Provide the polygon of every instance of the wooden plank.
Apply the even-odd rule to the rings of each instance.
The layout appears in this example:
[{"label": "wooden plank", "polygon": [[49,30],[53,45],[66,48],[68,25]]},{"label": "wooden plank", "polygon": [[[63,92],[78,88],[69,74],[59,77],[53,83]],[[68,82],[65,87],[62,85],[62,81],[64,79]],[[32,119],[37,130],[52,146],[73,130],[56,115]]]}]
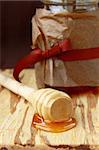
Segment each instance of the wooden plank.
[{"label": "wooden plank", "polygon": [[[31,146],[34,145],[34,139],[36,132],[34,128],[31,129],[32,119],[33,119],[34,111],[31,105],[22,98],[20,96],[16,95],[10,91],[4,88],[0,87],[0,144],[3,145],[12,145],[17,144],[26,145],[31,144]],[[27,72],[30,76],[32,72],[28,70],[29,71],[26,71],[26,76],[24,76],[24,71],[21,75],[21,78],[23,82],[27,83],[29,80],[27,80]],[[9,76],[12,77],[12,70],[7,69],[7,70],[4,71],[4,75],[5,74]],[[35,78],[32,75],[33,79]],[[31,81],[28,83],[31,84]]]},{"label": "wooden plank", "polygon": [[[90,149],[97,150],[99,149],[98,144],[99,146],[99,88],[96,88],[94,91],[76,95],[73,96],[73,100],[75,111],[74,116],[77,121],[77,126],[74,128],[68,131],[60,133],[52,133],[38,130],[38,131],[32,127],[31,129],[31,125],[32,117],[33,113],[28,103],[27,103],[23,100],[20,105],[21,107],[20,109],[23,111],[23,117],[21,117],[21,122],[16,132],[18,134],[15,136],[13,146],[5,146],[7,148],[10,150],[15,149],[30,149],[43,150],[44,148],[49,150],[53,150],[54,149],[59,148],[59,150],[63,150],[63,149],[67,150],[71,149],[72,150],[76,150]],[[22,99],[20,101],[20,97],[19,97],[7,90],[1,87],[0,88],[0,94],[5,91],[6,94],[2,96],[7,96],[8,105],[9,105],[8,110],[5,111],[10,113],[7,114],[6,112],[5,116],[12,115],[12,118],[14,118],[13,115],[15,116],[16,111],[19,112],[19,116],[22,115],[18,109],[17,109],[19,104]],[[26,84],[28,84],[33,86],[35,81],[35,75],[34,71],[30,69],[30,71],[24,70],[26,71],[21,74],[21,80]],[[4,133],[5,138],[1,135],[0,136],[1,140],[2,138],[2,142],[0,141],[1,146],[0,148],[1,150],[4,146],[2,146],[8,143],[10,143],[10,138],[6,139],[7,143],[4,143],[6,136],[10,135],[10,131],[8,134],[7,131],[5,135]],[[5,71],[5,74],[7,74],[12,77],[12,71],[8,69],[8,70]],[[33,78],[30,83],[27,77],[29,77]],[[4,107],[2,104],[2,111],[4,114]],[[5,118],[6,126],[8,123],[6,121],[6,116]],[[3,99],[1,95],[0,100]],[[2,125],[0,125],[1,129]],[[5,127],[4,125],[4,129],[6,129]],[[6,92],[8,92],[8,95],[7,94]],[[8,96],[10,94],[10,99],[9,96]],[[5,102],[6,104],[6,99]],[[5,106],[7,109],[6,105]],[[11,118],[10,121],[11,123]],[[42,145],[40,146],[37,145]]]}]

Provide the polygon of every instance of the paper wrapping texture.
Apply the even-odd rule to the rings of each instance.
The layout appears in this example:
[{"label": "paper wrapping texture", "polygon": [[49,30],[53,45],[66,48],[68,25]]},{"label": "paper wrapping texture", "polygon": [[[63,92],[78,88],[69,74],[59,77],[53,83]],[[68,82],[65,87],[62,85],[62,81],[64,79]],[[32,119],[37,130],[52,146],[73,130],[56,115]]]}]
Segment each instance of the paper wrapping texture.
[{"label": "paper wrapping texture", "polygon": [[[97,10],[92,12],[88,12],[88,13],[93,15],[96,17],[92,18],[83,18],[75,19],[64,17],[61,16],[60,13],[52,13],[51,11],[44,9],[37,9],[35,15],[32,19],[32,39],[33,47],[39,47],[43,50],[44,50],[48,49],[54,45],[59,41],[68,37],[71,41],[73,49],[93,48],[98,47],[99,47],[99,10]],[[55,59],[53,60],[51,59],[35,64],[37,82],[40,88],[40,86],[44,86],[44,83],[48,85],[55,86],[63,86],[67,87],[76,86],[98,86],[99,84],[99,67],[98,69],[99,63],[99,59],[95,59],[78,61],[64,62],[60,60]],[[68,12],[65,13],[68,14]]]}]

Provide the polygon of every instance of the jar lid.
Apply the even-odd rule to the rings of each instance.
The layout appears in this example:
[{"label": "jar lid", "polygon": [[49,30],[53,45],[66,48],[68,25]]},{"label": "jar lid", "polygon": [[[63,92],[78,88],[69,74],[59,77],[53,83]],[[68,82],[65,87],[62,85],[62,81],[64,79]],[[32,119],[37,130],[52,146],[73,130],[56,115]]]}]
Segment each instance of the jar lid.
[{"label": "jar lid", "polygon": [[73,5],[75,2],[75,0],[42,0],[43,3],[47,5],[57,5],[55,6],[62,5]]}]

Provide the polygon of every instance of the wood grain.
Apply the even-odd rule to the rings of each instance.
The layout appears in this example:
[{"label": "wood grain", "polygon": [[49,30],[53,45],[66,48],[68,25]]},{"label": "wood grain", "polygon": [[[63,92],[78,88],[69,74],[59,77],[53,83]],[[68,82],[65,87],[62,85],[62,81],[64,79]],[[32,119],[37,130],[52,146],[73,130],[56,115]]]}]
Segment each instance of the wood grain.
[{"label": "wood grain", "polygon": [[[0,125],[1,130],[3,126],[4,127],[2,131],[3,135],[3,137],[1,133],[0,135],[0,139],[2,139],[0,142],[1,145],[0,150],[7,150],[5,149],[11,150],[24,149],[29,150],[33,149],[34,150],[44,150],[42,149],[51,150],[57,149],[60,150],[70,150],[68,149],[75,150],[84,150],[82,149],[88,150],[92,149],[93,150],[99,150],[99,88],[96,88],[94,91],[81,94],[80,94],[73,96],[74,109],[75,111],[74,116],[78,122],[76,127],[66,132],[60,133],[51,133],[37,130],[32,127],[31,126],[32,117],[33,113],[28,103],[25,102],[25,100],[5,89],[1,87],[0,86],[0,119],[2,119],[2,121]],[[6,138],[6,136],[9,137],[10,134],[14,135],[15,131],[11,132],[6,131],[6,129],[9,129],[11,130],[10,126],[7,128],[8,124],[11,122],[11,117],[8,122],[6,120],[9,115],[14,119],[13,114],[15,117],[17,113],[19,113],[17,116],[23,115],[21,117],[20,125],[16,121],[17,128],[16,133],[17,133],[15,137],[13,135],[13,139],[11,142],[11,138]],[[32,76],[32,74],[32,70],[30,68],[30,72],[26,70],[25,71],[21,77],[21,79],[27,84],[28,81],[26,76],[27,76],[31,75],[31,76],[29,77],[34,78],[34,72]],[[12,76],[12,71],[7,70],[6,69],[5,74]],[[28,82],[33,86],[33,85],[35,81],[34,79],[31,79],[32,82]],[[20,109],[24,113],[20,113],[18,109],[19,104],[21,106]],[[3,113],[5,115],[4,119],[1,114]],[[4,101],[5,101],[4,105],[1,105]],[[2,92],[6,93],[3,96]],[[27,81],[25,82],[25,77]],[[7,124],[4,126],[2,125]],[[12,125],[13,127],[13,122]]]}]

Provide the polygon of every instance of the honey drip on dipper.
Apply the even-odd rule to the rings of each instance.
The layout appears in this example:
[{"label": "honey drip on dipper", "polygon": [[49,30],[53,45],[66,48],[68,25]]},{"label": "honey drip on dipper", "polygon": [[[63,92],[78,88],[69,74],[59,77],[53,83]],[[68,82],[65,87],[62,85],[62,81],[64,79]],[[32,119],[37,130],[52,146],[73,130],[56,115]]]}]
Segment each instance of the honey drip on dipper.
[{"label": "honey drip on dipper", "polygon": [[35,114],[33,118],[33,123],[32,123],[35,128],[43,130],[49,132],[56,132],[54,133],[63,132],[69,130],[75,127],[76,125],[76,120],[73,118],[71,118],[65,121],[57,122],[48,122],[44,121],[44,119],[37,114]]},{"label": "honey drip on dipper", "polygon": [[76,121],[73,117],[72,119],[73,109],[73,105],[72,100],[69,96],[69,95],[63,92],[48,88],[44,89],[40,89],[35,97],[37,103],[36,106],[36,110],[38,110],[35,114],[33,118],[33,120],[32,124],[35,128],[49,132],[61,132],[69,130],[76,126]]}]

